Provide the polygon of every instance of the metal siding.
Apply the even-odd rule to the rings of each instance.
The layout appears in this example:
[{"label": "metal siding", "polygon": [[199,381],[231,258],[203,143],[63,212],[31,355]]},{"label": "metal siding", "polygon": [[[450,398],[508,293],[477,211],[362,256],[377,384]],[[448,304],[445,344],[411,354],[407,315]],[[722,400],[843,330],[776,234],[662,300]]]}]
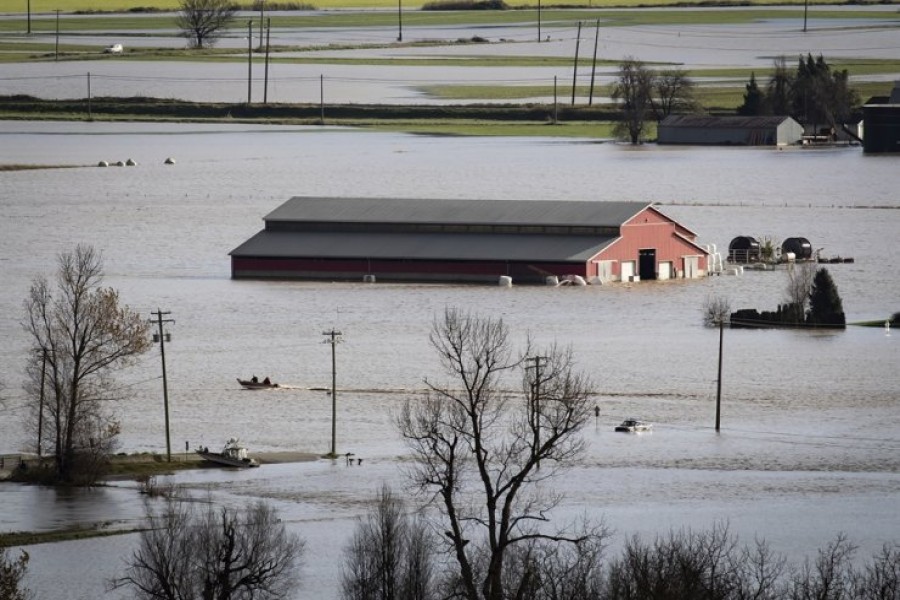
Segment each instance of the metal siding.
[{"label": "metal siding", "polygon": [[604,260],[636,261],[640,249],[655,248],[657,263],[664,261],[680,264],[682,257],[689,255],[700,255],[700,270],[707,270],[707,257],[704,252],[675,234],[675,225],[671,223],[649,223],[623,226],[621,239],[600,254],[600,258]]}]

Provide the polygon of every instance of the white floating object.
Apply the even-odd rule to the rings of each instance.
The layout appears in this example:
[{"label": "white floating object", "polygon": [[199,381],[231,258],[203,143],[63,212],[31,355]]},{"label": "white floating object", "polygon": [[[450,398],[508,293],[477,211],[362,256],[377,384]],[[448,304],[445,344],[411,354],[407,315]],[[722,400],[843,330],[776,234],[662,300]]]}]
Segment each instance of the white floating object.
[{"label": "white floating object", "polygon": [[367,274],[363,276],[363,281],[367,283],[374,283],[376,282],[376,278],[374,274]]},{"label": "white floating object", "polygon": [[512,285],[512,278],[509,276],[504,275],[499,277],[499,286],[504,287],[511,287]]},{"label": "white floating object", "polygon": [[550,275],[545,277],[545,284],[548,286],[557,286],[559,285],[559,281],[558,277],[554,275]]},{"label": "white floating object", "polygon": [[100,167],[108,167],[109,165],[109,163],[107,161],[103,160],[99,161],[99,162],[97,166]]},{"label": "white floating object", "polygon": [[137,162],[130,158],[125,161],[126,166],[136,166]]}]

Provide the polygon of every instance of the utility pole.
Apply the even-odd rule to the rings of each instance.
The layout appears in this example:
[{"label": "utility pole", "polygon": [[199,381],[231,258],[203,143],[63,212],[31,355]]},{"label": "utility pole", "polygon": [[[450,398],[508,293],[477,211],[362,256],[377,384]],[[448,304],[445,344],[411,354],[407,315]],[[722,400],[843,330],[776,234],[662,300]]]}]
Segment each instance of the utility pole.
[{"label": "utility pole", "polygon": [[594,88],[597,56],[599,36],[599,18],[596,23],[595,34],[595,41],[593,55],[591,74],[591,80],[590,84],[588,105],[592,105],[592,100]]},{"label": "utility pole", "polygon": [[539,44],[542,41],[541,36],[541,0],[538,0],[537,7],[537,40]]},{"label": "utility pole", "polygon": [[717,391],[716,402],[715,432],[720,432],[720,419],[721,397],[722,374],[723,352],[724,326],[724,317],[720,316],[718,321],[719,329],[719,343],[718,366]]},{"label": "utility pole", "polygon": [[805,0],[804,5],[804,17],[803,32],[806,33],[807,31],[807,22],[808,4],[808,0]]},{"label": "utility pole", "polygon": [[403,42],[402,25],[402,0],[398,0],[398,35],[397,42]]},{"label": "utility pole", "polygon": [[264,16],[265,0],[260,0],[260,16],[259,14],[260,22],[260,31],[259,33],[260,51],[262,48],[264,36],[263,38],[263,29],[265,21]]},{"label": "utility pole", "polygon": [[533,421],[532,422],[534,437],[533,456],[536,460],[536,468],[540,467],[539,453],[540,449],[540,432],[541,422],[540,403],[541,371],[542,364],[549,357],[541,356],[534,356],[525,358],[525,363],[533,363],[533,367],[526,367],[526,370],[530,369],[534,369],[534,382],[532,387],[533,392],[531,412]]},{"label": "utility pole", "polygon": [[31,26],[31,0],[27,0],[27,35],[31,35],[32,31]]},{"label": "utility pole", "polygon": [[573,107],[575,103],[576,89],[577,76],[578,62],[580,43],[580,39],[581,29],[582,24],[579,20],[577,29],[576,46],[573,73],[572,96],[571,103]]},{"label": "utility pole", "polygon": [[332,370],[332,384],[331,388],[332,406],[331,448],[329,456],[333,458],[337,456],[336,451],[336,349],[336,345],[341,342],[342,333],[333,328],[329,331],[326,331],[321,334],[329,337],[322,343],[327,343],[331,345]]},{"label": "utility pole", "polygon": [[59,49],[59,21],[60,9],[55,9],[56,17],[56,24],[55,47],[55,61],[58,61]]},{"label": "utility pole", "polygon": [[42,348],[42,356],[41,379],[40,387],[39,410],[37,442],[37,454],[39,458],[42,456],[43,422],[43,408],[45,400],[45,388],[46,370],[48,350],[46,348]]},{"label": "utility pole", "polygon": [[248,92],[247,101],[248,105],[251,104],[252,88],[252,20],[248,20]]},{"label": "utility pole", "polygon": [[[167,461],[171,463],[171,449],[169,419],[169,410],[165,356],[165,341],[171,341],[171,334],[164,332],[164,323],[174,323],[174,319],[163,319],[163,316],[171,314],[169,310],[164,312],[158,308],[156,312],[151,312],[156,318],[156,322],[158,326],[158,333],[153,335],[153,341],[160,343],[163,385],[166,439]],[[151,318],[150,323],[154,322]]]},{"label": "utility pole", "polygon": [[269,63],[270,41],[271,19],[267,17],[265,52],[264,88],[264,104],[267,104],[268,76],[269,72]]}]

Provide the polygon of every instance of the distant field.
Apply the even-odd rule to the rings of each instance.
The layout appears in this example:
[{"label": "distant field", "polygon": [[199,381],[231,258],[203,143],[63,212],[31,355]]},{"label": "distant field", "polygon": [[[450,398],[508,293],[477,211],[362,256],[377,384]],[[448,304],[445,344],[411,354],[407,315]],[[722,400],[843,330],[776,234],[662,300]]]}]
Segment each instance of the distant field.
[{"label": "distant field", "polygon": [[[602,18],[601,27],[652,25],[680,25],[739,24],[768,19],[802,19],[803,8],[775,8],[749,9],[741,7],[728,10],[700,9],[687,11],[651,10],[543,9],[542,20],[548,26],[574,25],[577,21],[591,21]],[[120,33],[175,29],[174,14],[144,15],[121,15],[74,15],[60,20],[59,27],[62,32],[90,31]],[[390,11],[337,11],[329,13],[280,13],[272,17],[272,28],[394,26],[398,15]],[[404,15],[404,23],[409,26],[484,25],[511,25],[534,22],[535,10],[509,10],[505,11],[451,11],[447,12],[417,11]],[[883,20],[887,26],[899,20],[898,12],[878,11],[831,10],[819,7],[813,10],[816,19],[850,19]],[[32,31],[46,33],[55,31],[57,23],[54,16],[32,14]],[[24,19],[0,19],[0,33],[22,33],[25,27]]]},{"label": "distant field", "polygon": [[[57,9],[67,13],[79,11],[88,12],[123,12],[135,10],[178,10],[179,0],[31,0],[32,14],[45,13],[52,13]],[[685,2],[685,0],[568,0],[560,3],[566,6],[602,8],[629,8],[655,6],[670,6],[692,4],[699,6],[710,6],[705,2]],[[321,10],[355,8],[397,8],[396,0],[314,0],[302,2]],[[751,5],[783,5],[787,4],[804,5],[803,0],[752,0]],[[4,2],[4,12],[12,13],[25,12],[26,0],[18,0],[14,2]],[[536,0],[506,0],[510,7],[525,7],[538,5]],[[420,8],[426,0],[403,0],[404,8],[415,9]],[[747,2],[731,1],[721,1],[721,6],[745,6]],[[835,0],[815,0],[815,5],[846,4]],[[252,1],[238,0],[238,4],[249,9],[252,5]],[[543,7],[548,8],[553,7],[553,2],[546,2]]]}]

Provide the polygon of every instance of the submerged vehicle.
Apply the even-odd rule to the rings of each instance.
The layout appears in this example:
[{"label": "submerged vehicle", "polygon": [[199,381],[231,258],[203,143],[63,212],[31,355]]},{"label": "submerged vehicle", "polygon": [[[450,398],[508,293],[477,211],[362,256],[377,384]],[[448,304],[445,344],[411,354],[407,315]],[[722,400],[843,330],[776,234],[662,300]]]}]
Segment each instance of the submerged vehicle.
[{"label": "submerged vehicle", "polygon": [[635,419],[626,419],[619,425],[615,427],[615,432],[624,432],[635,433],[652,431],[652,424]]},{"label": "submerged vehicle", "polygon": [[272,383],[268,377],[261,381],[254,377],[252,379],[248,380],[237,379],[238,383],[244,388],[253,390],[264,389],[274,389],[280,386],[276,383]]}]

